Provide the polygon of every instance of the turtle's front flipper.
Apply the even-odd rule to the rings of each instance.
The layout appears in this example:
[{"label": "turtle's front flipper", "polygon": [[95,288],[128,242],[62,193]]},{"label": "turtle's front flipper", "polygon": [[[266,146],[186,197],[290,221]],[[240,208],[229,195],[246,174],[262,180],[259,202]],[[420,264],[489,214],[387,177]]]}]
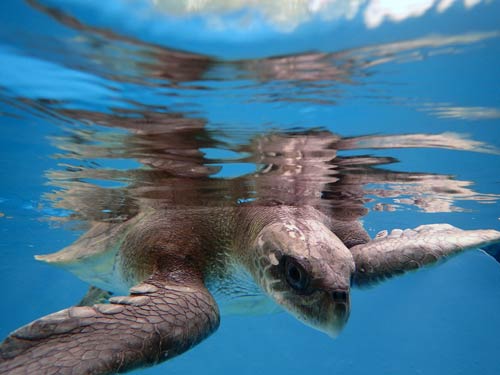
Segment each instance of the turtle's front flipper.
[{"label": "turtle's front flipper", "polygon": [[486,245],[500,241],[500,232],[493,230],[462,230],[447,224],[435,224],[433,225],[423,225],[413,229],[402,230],[396,229],[389,234],[385,231],[378,234],[375,239],[365,244],[358,245],[351,248],[356,265],[356,270],[353,276],[353,283],[359,286],[368,285],[435,262],[443,258],[467,249]]},{"label": "turtle's front flipper", "polygon": [[0,373],[17,374],[103,374],[124,372],[134,368],[152,365],[173,357],[187,350],[214,332],[219,324],[219,312],[214,300],[201,281],[180,283],[175,280],[169,280],[160,275],[154,275],[143,283],[131,288],[129,297],[112,297],[109,304],[100,304],[89,307],[74,307],[46,316],[13,332],[0,346]]}]

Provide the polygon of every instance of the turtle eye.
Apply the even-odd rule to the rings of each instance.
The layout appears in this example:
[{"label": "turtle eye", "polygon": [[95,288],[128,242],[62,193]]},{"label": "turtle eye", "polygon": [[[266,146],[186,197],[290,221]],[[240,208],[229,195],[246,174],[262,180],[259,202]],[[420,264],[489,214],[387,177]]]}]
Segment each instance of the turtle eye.
[{"label": "turtle eye", "polygon": [[306,271],[297,261],[290,257],[286,257],[284,264],[284,270],[287,283],[294,289],[298,291],[304,291],[308,287],[309,283],[309,276]]}]

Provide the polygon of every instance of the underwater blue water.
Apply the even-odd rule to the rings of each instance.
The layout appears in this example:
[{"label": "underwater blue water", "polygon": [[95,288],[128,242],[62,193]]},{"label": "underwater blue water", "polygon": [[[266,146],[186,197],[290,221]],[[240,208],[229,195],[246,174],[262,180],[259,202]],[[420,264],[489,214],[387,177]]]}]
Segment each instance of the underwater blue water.
[{"label": "underwater blue water", "polygon": [[[397,203],[392,196],[381,197],[367,191],[369,213],[362,220],[371,237],[382,229],[411,228],[427,223],[446,222],[465,229],[500,228],[500,18],[500,2],[481,2],[470,9],[458,1],[441,14],[434,5],[422,13],[396,22],[390,19],[371,29],[364,23],[362,11],[352,19],[311,19],[292,30],[281,30],[260,15],[249,28],[213,27],[201,15],[179,17],[154,12],[147,1],[6,1],[0,3],[0,285],[0,337],[41,316],[77,304],[89,286],[68,272],[36,261],[32,256],[55,251],[73,242],[82,232],[57,223],[53,218],[66,218],[71,212],[54,204],[45,194],[65,189],[65,165],[70,164],[91,171],[134,171],[141,167],[141,159],[124,153],[120,158],[104,152],[122,149],[118,140],[127,128],[107,127],[93,117],[64,111],[78,110],[113,116],[128,110],[134,113],[175,113],[191,119],[203,119],[210,140],[203,147],[207,164],[222,167],[209,178],[226,179],[249,175],[261,167],[246,158],[240,146],[261,134],[319,128],[346,137],[415,134],[443,134],[449,143],[426,144],[417,142],[411,147],[373,146],[343,151],[345,155],[366,155],[397,158],[397,162],[381,166],[387,170],[448,176],[463,192],[443,194],[435,206]],[[155,367],[133,372],[139,374],[294,374],[298,373],[363,374],[499,374],[498,347],[500,340],[500,263],[479,250],[472,250],[440,264],[387,281],[372,288],[353,291],[351,317],[343,332],[336,340],[306,326],[285,313],[257,316],[223,316],[219,330],[203,343],[179,357]],[[162,55],[167,48],[211,56],[211,60],[200,74],[187,62],[172,64]],[[103,187],[126,186],[132,176],[89,174],[87,182]],[[317,64],[259,59],[288,54],[296,57],[313,51],[327,55]],[[96,154],[85,153],[71,142],[71,136],[88,131],[96,140]],[[395,211],[377,211],[376,203],[396,204]],[[53,17],[52,8],[79,21]],[[175,75],[187,66],[187,78]],[[234,22],[232,13],[224,16],[230,26]],[[400,199],[420,195],[412,190]]]}]

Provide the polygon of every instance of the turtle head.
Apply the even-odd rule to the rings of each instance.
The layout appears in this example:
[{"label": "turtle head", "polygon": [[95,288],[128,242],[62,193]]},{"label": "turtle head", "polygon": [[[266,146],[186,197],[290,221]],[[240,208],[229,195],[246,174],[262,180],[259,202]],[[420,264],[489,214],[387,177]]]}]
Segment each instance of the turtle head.
[{"label": "turtle head", "polygon": [[279,304],[304,323],[335,337],[346,323],[350,312],[350,279],[355,267],[353,258],[351,253],[337,236],[330,231],[323,223],[317,220],[292,220],[288,222],[274,223],[267,226],[260,232],[255,241],[255,257],[251,266],[255,279],[268,294]]}]

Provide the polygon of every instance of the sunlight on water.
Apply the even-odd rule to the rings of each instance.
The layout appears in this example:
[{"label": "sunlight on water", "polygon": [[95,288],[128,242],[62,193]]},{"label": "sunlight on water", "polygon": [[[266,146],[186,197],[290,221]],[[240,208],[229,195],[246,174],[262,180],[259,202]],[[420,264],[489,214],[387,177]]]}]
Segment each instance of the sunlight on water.
[{"label": "sunlight on water", "polygon": [[[2,184],[0,189],[1,279],[4,285],[0,331],[2,338],[18,327],[40,317],[78,303],[89,286],[65,271],[34,261],[33,255],[52,253],[69,245],[87,229],[112,228],[173,208],[239,209],[249,207],[311,206],[330,217],[345,222],[360,221],[372,238],[382,229],[413,228],[422,224],[447,223],[466,229],[499,229],[500,111],[499,99],[500,9],[498,1],[452,0],[391,1],[387,0],[305,1],[227,1],[113,0],[109,1],[9,0],[0,4],[0,113]],[[231,373],[251,374],[312,373],[498,374],[497,353],[500,267],[493,257],[474,250],[440,265],[382,283],[375,288],[353,291],[350,322],[336,341],[295,321],[262,295],[247,273],[236,267],[230,281],[216,279],[214,289],[233,282],[244,298],[235,305],[231,295],[215,294],[223,310],[239,314],[224,316],[218,333],[180,357],[156,367],[135,371],[142,374]],[[85,282],[91,279],[84,269],[79,275]],[[90,242],[87,246],[95,251],[102,245]],[[490,254],[499,258],[498,249],[490,249]],[[108,258],[96,268],[110,266]]]}]

